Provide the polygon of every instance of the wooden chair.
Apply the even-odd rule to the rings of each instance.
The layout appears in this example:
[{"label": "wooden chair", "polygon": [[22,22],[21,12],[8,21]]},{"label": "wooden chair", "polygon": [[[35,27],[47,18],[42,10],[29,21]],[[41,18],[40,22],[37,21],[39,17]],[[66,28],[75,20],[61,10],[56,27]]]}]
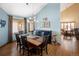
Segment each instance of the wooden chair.
[{"label": "wooden chair", "polygon": [[75,28],[74,30],[76,39],[79,40],[79,28]]},{"label": "wooden chair", "polygon": [[23,54],[24,56],[26,50],[28,53],[29,56],[29,52],[33,49],[33,47],[29,45],[27,41],[27,37],[23,36],[21,36],[22,43],[23,47]]},{"label": "wooden chair", "polygon": [[19,52],[21,53],[22,46],[21,41],[21,40],[18,33],[15,34],[15,35],[17,43],[17,48],[19,48]]},{"label": "wooden chair", "polygon": [[19,34],[24,34],[24,31],[19,31]]},{"label": "wooden chair", "polygon": [[38,50],[41,51],[41,57],[43,55],[43,51],[44,51],[48,54],[47,48],[48,46],[47,47],[48,43],[48,39],[49,35],[45,35],[44,37],[43,35],[43,41],[41,45],[39,46]]}]

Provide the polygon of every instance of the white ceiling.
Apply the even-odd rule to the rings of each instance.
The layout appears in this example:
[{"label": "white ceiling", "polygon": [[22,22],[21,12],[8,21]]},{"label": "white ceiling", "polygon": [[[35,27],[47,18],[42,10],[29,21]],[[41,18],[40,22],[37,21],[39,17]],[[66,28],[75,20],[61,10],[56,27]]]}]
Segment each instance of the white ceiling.
[{"label": "white ceiling", "polygon": [[72,3],[61,3],[60,6],[60,12],[64,11],[66,9],[72,5],[74,4]]},{"label": "white ceiling", "polygon": [[36,14],[48,3],[29,3],[27,6],[26,3],[0,3],[0,9],[1,7],[4,11],[5,9],[5,13],[6,12],[10,15],[20,16],[25,17],[31,16]]},{"label": "white ceiling", "polygon": [[[20,16],[24,17],[33,16],[31,15],[35,15],[48,3],[29,3],[27,6],[26,3],[0,3],[0,9],[1,7],[4,11],[5,9],[5,13],[6,12],[10,15]],[[72,5],[74,4],[72,3],[61,3],[60,6],[60,12],[61,12]]]}]

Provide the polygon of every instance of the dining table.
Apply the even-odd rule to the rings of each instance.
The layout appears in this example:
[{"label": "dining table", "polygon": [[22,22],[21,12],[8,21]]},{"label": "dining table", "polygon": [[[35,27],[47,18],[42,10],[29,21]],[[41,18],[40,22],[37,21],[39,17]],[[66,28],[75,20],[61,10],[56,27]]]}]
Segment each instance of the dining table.
[{"label": "dining table", "polygon": [[19,35],[19,37],[23,36],[27,37],[27,42],[32,45],[37,46],[41,45],[43,41],[43,38],[41,36],[33,35],[26,34],[23,34]]},{"label": "dining table", "polygon": [[37,47],[41,45],[43,41],[42,37],[40,36],[32,35],[28,35],[27,38],[27,42],[28,42],[33,45]]},{"label": "dining table", "polygon": [[28,47],[33,48],[30,50],[31,54],[36,54],[34,55],[38,54],[37,55],[41,53],[42,56],[42,45],[44,42],[43,37],[42,36],[32,35],[28,35],[24,34],[23,36],[24,36],[28,39],[26,39]]}]

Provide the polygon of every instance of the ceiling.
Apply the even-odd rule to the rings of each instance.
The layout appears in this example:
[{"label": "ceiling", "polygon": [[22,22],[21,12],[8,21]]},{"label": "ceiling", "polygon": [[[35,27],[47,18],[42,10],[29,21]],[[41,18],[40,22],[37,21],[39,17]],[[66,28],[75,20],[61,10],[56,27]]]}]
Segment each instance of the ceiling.
[{"label": "ceiling", "polygon": [[38,13],[47,3],[28,3],[28,5],[25,3],[0,3],[0,9],[1,7],[4,11],[5,9],[5,13],[6,12],[10,15],[21,16],[22,17],[26,17],[34,15]]},{"label": "ceiling", "polygon": [[[26,17],[35,15],[46,5],[48,4],[46,3],[28,3],[28,5],[25,3],[0,3],[0,9],[1,7],[4,11],[5,9],[5,13],[6,12],[10,15],[21,16],[22,17]],[[72,3],[61,3],[60,6],[60,12],[64,11],[66,9],[72,5],[74,4]]]},{"label": "ceiling", "polygon": [[64,10],[73,5],[73,3],[61,3],[60,6],[60,12],[64,11]]},{"label": "ceiling", "polygon": [[[65,10],[61,13],[61,21],[68,22],[73,22],[71,21],[79,22],[79,4],[78,3],[74,3],[73,5]],[[79,23],[78,22],[78,24],[79,24]]]}]

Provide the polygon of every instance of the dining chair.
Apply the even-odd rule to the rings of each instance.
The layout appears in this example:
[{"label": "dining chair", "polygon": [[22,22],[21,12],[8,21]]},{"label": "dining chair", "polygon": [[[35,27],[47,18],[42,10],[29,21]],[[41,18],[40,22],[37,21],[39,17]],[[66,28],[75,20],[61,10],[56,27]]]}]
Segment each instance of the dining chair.
[{"label": "dining chair", "polygon": [[48,39],[49,35],[44,35],[43,37],[43,41],[41,45],[40,44],[39,49],[41,52],[41,57],[43,55],[43,51],[44,51],[48,54],[47,48],[48,48],[47,44],[48,46]]},{"label": "dining chair", "polygon": [[27,41],[27,37],[25,36],[21,36],[22,43],[23,47],[23,54],[24,56],[26,50],[28,52],[28,56],[29,56],[29,52],[33,49],[33,47],[29,45]]},{"label": "dining chair", "polygon": [[19,34],[24,34],[24,31],[19,31]]},{"label": "dining chair", "polygon": [[15,35],[17,43],[17,48],[19,48],[19,52],[21,53],[22,45],[21,40],[18,33],[15,33]]},{"label": "dining chair", "polygon": [[75,28],[74,31],[75,33],[74,34],[77,40],[79,40],[79,28]]}]

